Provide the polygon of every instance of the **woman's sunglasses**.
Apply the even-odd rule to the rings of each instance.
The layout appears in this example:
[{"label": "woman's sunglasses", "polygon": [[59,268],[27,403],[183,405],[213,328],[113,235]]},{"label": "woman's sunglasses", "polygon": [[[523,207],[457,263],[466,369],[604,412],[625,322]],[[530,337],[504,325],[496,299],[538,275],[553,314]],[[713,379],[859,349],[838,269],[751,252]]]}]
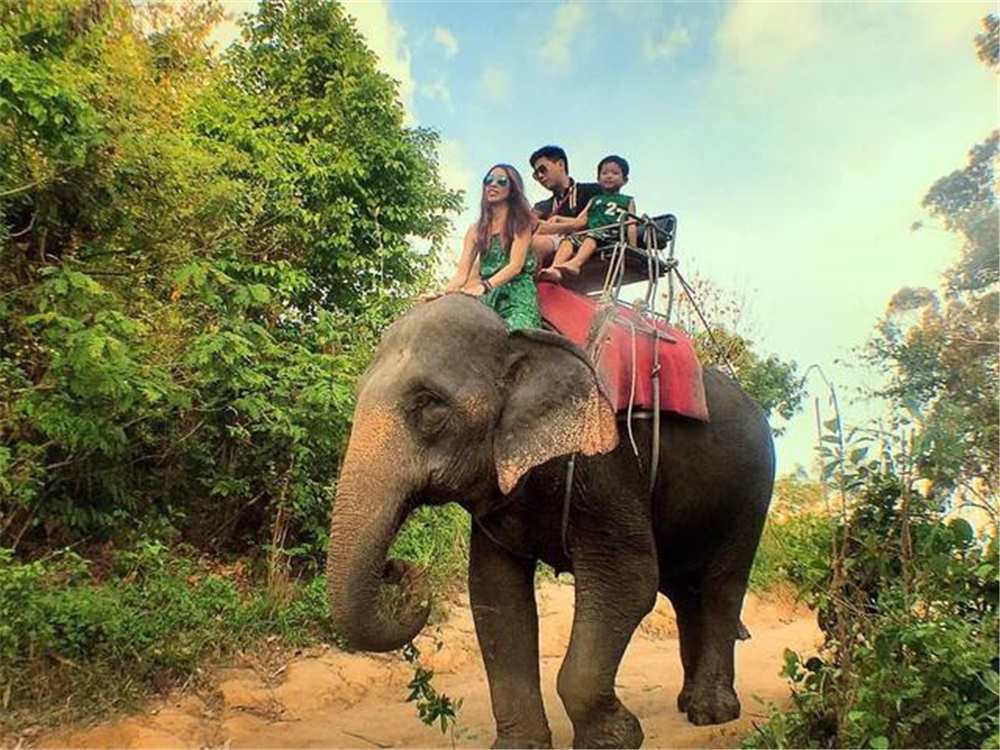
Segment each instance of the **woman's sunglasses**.
[{"label": "woman's sunglasses", "polygon": [[502,188],[507,186],[509,182],[508,176],[488,174],[483,178],[483,186],[489,186],[494,184]]}]

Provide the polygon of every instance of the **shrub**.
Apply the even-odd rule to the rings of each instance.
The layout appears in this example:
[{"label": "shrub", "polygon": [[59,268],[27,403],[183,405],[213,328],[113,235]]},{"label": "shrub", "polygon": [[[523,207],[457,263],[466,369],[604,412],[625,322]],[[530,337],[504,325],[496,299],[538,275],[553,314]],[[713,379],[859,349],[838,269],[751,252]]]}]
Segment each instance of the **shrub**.
[{"label": "shrub", "polygon": [[274,632],[290,644],[301,644],[321,634],[330,637],[330,619],[322,576],[301,584],[287,603],[275,600],[262,590],[244,594],[239,583],[223,566],[169,552],[167,547],[148,538],[132,549],[111,556],[111,574],[100,583],[91,578],[91,564],[72,552],[57,553],[44,561],[16,563],[9,549],[0,550],[0,693],[6,696],[11,710],[26,706],[63,705],[70,714],[95,712],[141,693],[144,688],[167,686],[195,671],[205,660],[250,644],[253,640]]},{"label": "shrub", "polygon": [[438,591],[445,591],[461,582],[467,569],[469,547],[470,515],[457,505],[450,504],[440,508],[422,507],[415,510],[407,520],[394,542],[390,554],[421,565],[428,568],[431,588]]},{"label": "shrub", "polygon": [[816,609],[827,641],[820,653],[807,659],[787,650],[783,674],[793,682],[793,709],[782,714],[772,707],[769,722],[746,740],[746,747],[996,747],[998,726],[998,582],[998,545],[994,535],[976,536],[966,520],[944,518],[933,497],[917,495],[883,462],[853,465],[849,481],[856,493],[853,508],[815,550],[804,549],[806,563],[796,581],[804,598]]},{"label": "shrub", "polygon": [[749,585],[751,590],[760,592],[784,585],[799,587],[811,580],[817,580],[822,576],[832,543],[834,520],[822,512],[802,512],[782,518],[770,517],[764,529],[751,571]]}]

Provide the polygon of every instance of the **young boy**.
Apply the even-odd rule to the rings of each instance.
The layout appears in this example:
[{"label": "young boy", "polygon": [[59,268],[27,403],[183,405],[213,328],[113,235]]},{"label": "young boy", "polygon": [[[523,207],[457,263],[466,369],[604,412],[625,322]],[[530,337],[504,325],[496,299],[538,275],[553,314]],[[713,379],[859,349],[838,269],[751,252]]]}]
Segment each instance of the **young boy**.
[{"label": "young boy", "polygon": [[[541,270],[539,278],[560,283],[564,272],[576,276],[599,245],[616,242],[619,238],[619,223],[621,212],[626,211],[634,215],[636,212],[634,198],[620,193],[621,188],[628,182],[629,166],[625,159],[616,155],[604,157],[598,164],[598,179],[602,192],[592,198],[577,217],[554,216],[548,219],[548,223],[557,224],[564,233],[574,232],[587,228],[587,232],[581,239],[579,235],[568,237],[561,242],[551,267]],[[628,244],[636,246],[637,231],[634,223],[627,227]]]}]

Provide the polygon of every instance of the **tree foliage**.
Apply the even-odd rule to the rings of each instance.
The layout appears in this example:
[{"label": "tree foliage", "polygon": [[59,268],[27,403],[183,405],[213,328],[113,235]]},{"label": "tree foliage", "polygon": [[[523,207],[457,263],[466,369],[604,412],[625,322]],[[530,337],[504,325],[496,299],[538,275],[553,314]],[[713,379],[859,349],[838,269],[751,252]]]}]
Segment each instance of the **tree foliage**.
[{"label": "tree foliage", "polygon": [[990,136],[969,151],[967,165],[936,181],[923,199],[923,205],[932,216],[941,219],[946,229],[960,234],[964,241],[963,258],[948,274],[947,280],[951,289],[957,291],[974,291],[995,284],[1000,276],[1000,237],[998,233],[999,216],[996,189],[998,154],[998,132],[994,131]]},{"label": "tree foliage", "polygon": [[323,547],[330,492],[353,407],[353,385],[378,334],[423,284],[434,258],[411,250],[410,235],[440,243],[459,198],[439,181],[434,133],[406,127],[394,82],[376,70],[373,55],[339,5],[326,0],[264,1],[244,23],[242,40],[220,58],[212,55],[207,39],[221,13],[217,3],[133,5],[125,0],[0,1],[0,201],[3,261],[0,271],[1,484],[3,545],[48,544],[134,533],[151,524],[181,531],[201,545],[277,548],[280,562],[300,555],[317,561]]},{"label": "tree foliage", "polygon": [[992,69],[996,69],[1000,63],[1000,17],[992,12],[982,19],[983,31],[976,36],[975,42],[978,56],[982,62]]}]

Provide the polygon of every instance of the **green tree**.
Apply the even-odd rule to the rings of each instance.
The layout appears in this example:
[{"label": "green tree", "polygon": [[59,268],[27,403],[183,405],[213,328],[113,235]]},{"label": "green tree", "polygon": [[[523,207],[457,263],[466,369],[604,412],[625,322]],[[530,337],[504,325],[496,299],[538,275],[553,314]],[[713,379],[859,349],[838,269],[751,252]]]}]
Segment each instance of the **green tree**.
[{"label": "green tree", "polygon": [[[964,243],[962,260],[946,275],[950,289],[959,292],[980,290],[995,284],[1000,276],[1000,236],[998,230],[999,216],[996,192],[996,168],[998,157],[998,132],[994,131],[990,136],[969,151],[967,165],[936,181],[923,199],[923,205],[932,216],[941,220],[947,230],[960,233]],[[915,227],[923,226],[918,222]]]},{"label": "green tree", "polygon": [[322,305],[369,316],[376,312],[390,318],[398,314],[399,304],[386,307],[387,300],[407,299],[426,285],[434,258],[417,256],[410,247],[409,235],[430,238],[437,249],[449,230],[446,214],[460,210],[460,196],[444,187],[437,173],[437,134],[424,128],[406,128],[395,82],[376,71],[376,60],[339,4],[325,0],[263,0],[255,14],[244,21],[242,39],[227,50],[224,82],[201,101],[194,118],[195,131],[226,149],[230,175],[255,188],[245,201],[242,230],[246,235],[245,254],[254,259],[288,260],[307,273],[312,283],[295,294],[295,305],[303,315]]},{"label": "green tree", "polygon": [[339,5],[328,0],[265,1],[244,21],[243,40],[218,59],[206,40],[222,13],[214,0],[189,4],[26,0],[0,0],[0,204],[4,259],[0,271],[0,528],[5,546],[134,533],[143,524],[177,529],[198,544],[267,551],[275,571],[295,557],[320,561],[333,478],[352,412],[353,386],[380,331],[421,287],[434,259],[411,249],[410,235],[441,241],[460,196],[445,189],[438,176],[435,133],[405,127],[394,81],[377,71],[375,58]]}]

